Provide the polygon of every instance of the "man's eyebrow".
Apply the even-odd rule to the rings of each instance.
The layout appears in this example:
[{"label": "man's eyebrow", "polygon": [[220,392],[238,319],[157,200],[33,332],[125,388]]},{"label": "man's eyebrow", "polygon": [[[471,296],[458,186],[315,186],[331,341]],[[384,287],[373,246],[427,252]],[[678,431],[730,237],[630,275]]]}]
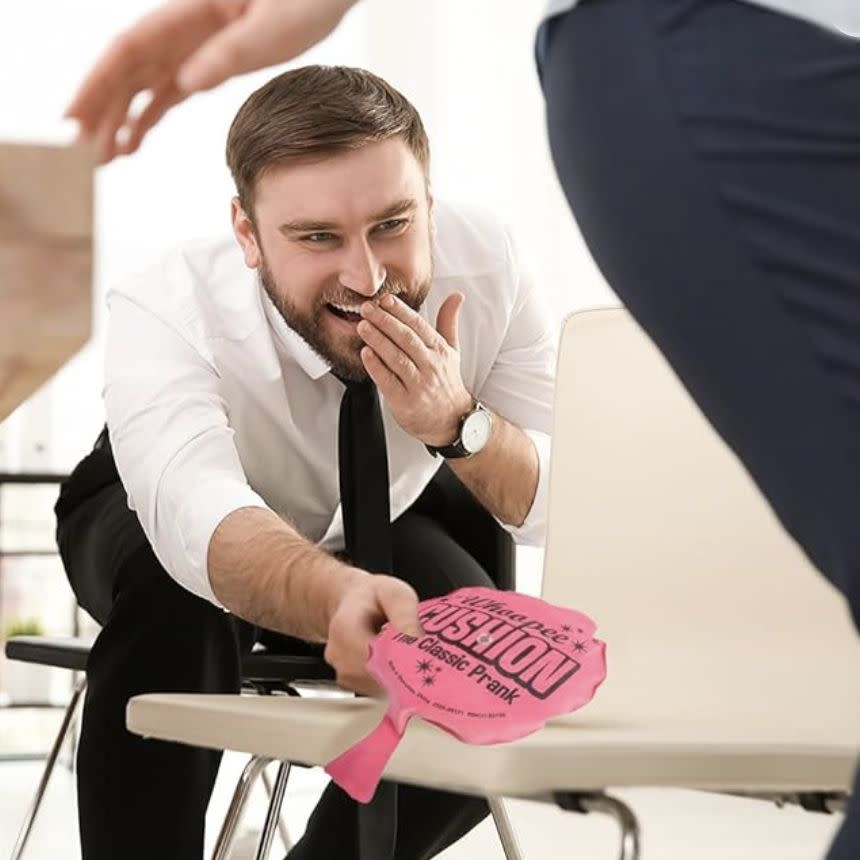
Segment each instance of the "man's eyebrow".
[{"label": "man's eyebrow", "polygon": [[[318,221],[305,221],[298,220],[286,222],[280,225],[278,229],[283,234],[309,233],[316,232],[326,232],[338,229],[338,225],[334,222]],[[417,208],[417,201],[413,198],[404,198],[397,201],[382,211],[371,216],[370,220],[376,222],[385,220],[412,211]]]},{"label": "man's eyebrow", "polygon": [[418,205],[417,201],[413,198],[405,198],[396,202],[381,212],[373,216],[371,220],[376,221],[382,221],[415,210]]},{"label": "man's eyebrow", "polygon": [[279,231],[284,234],[300,233],[323,232],[330,231],[336,229],[337,225],[333,222],[313,221],[288,221],[279,226]]}]

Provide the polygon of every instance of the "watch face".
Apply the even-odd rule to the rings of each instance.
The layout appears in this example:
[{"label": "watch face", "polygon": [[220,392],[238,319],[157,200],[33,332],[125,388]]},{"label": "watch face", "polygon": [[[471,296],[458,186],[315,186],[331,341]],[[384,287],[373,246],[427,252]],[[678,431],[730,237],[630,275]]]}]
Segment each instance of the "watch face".
[{"label": "watch face", "polygon": [[492,427],[492,419],[489,413],[481,409],[470,414],[464,421],[461,432],[461,441],[464,448],[471,454],[476,453],[483,449],[489,439]]}]

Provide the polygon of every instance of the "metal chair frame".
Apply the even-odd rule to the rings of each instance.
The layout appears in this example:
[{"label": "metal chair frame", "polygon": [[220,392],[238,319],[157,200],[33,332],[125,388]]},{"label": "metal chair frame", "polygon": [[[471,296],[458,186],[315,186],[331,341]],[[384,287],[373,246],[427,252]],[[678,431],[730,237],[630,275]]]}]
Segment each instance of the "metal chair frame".
[{"label": "metal chair frame", "polygon": [[[264,830],[267,842],[265,852],[258,857],[266,857],[276,828],[289,849],[289,834],[280,815],[289,767],[280,767],[274,787],[270,784],[264,770],[269,761],[252,758],[244,770],[221,831],[214,856],[226,858],[234,840],[236,828],[254,782],[262,774],[265,788],[271,799],[270,807],[271,823],[268,816]],[[54,639],[21,636],[10,639],[6,644],[6,654],[9,659],[84,673],[91,642],[80,638]],[[314,658],[252,652],[243,663],[243,684],[261,694],[271,694],[274,690],[291,691],[290,684],[279,679],[285,664],[313,681],[332,676],[330,668]],[[87,685],[85,674],[74,683],[73,692],[50,750],[34,794],[23,820],[9,860],[21,860],[27,845],[62,748],[70,734]]]}]

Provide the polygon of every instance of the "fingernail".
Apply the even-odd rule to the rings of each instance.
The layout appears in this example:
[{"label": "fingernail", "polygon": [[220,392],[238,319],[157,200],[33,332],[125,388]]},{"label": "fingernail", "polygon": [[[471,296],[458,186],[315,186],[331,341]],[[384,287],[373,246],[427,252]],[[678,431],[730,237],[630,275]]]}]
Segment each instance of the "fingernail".
[{"label": "fingernail", "polygon": [[387,295],[383,296],[380,302],[384,307],[388,308],[393,306],[394,300],[390,294],[385,294]]}]

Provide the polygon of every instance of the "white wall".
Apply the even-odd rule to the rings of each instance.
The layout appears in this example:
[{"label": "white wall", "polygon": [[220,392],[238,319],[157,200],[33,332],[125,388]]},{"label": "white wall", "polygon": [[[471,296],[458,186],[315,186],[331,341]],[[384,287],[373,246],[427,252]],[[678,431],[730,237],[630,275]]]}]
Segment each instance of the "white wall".
[{"label": "white wall", "polygon": [[[533,62],[532,37],[543,6],[542,0],[364,0],[333,36],[293,65],[315,62],[362,65],[386,77],[416,104],[427,125],[433,149],[433,183],[436,196],[479,201],[504,214],[513,225],[526,259],[560,315],[574,307],[608,301],[610,296],[581,243],[557,185],[548,154],[543,125],[543,106]],[[175,242],[227,229],[232,184],[223,157],[225,134],[234,114],[249,93],[276,72],[269,70],[239,78],[176,109],[151,133],[139,154],[101,169],[97,175],[96,339],[48,386],[0,427],[0,468],[70,468],[91,442],[101,423],[101,335],[104,325],[103,294],[110,283],[149,263]],[[67,140],[71,131],[57,120],[81,77],[111,37],[155,4],[138,0],[83,0],[72,4],[56,0],[29,0],[6,10],[0,37],[0,139]]]}]

